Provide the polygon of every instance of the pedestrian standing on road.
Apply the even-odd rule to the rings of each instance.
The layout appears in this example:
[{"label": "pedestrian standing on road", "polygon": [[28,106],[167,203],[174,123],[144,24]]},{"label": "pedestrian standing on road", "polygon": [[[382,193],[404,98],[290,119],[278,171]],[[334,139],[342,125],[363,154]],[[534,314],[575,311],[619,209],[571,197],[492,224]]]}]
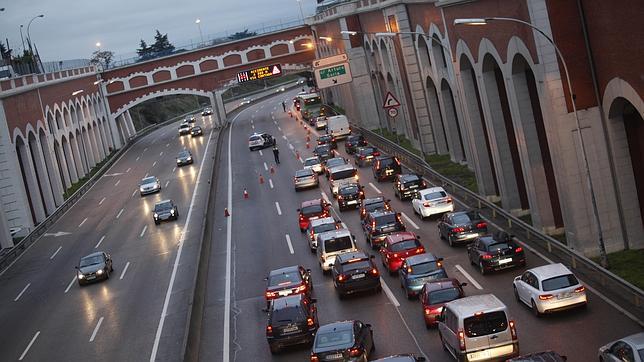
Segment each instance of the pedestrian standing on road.
[{"label": "pedestrian standing on road", "polygon": [[282,102],[283,110],[285,113],[286,111],[286,105],[285,101]]},{"label": "pedestrian standing on road", "polygon": [[273,145],[273,149],[272,149],[276,164],[280,164],[279,155],[279,151],[276,145],[277,144]]}]

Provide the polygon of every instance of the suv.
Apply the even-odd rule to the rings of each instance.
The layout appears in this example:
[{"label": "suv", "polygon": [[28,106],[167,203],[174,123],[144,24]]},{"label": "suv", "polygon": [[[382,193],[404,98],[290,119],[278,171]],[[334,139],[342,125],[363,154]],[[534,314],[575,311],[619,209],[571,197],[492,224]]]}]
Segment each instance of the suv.
[{"label": "suv", "polygon": [[340,223],[332,217],[323,217],[321,218],[315,217],[310,219],[307,235],[308,235],[309,245],[312,252],[315,253],[317,248],[317,235],[324,232],[338,229]]},{"label": "suv", "polygon": [[338,192],[337,199],[339,210],[342,211],[350,207],[356,208],[360,207],[360,200],[364,199],[364,194],[363,187],[356,183],[347,183],[339,187]]},{"label": "suv", "polygon": [[334,197],[337,196],[340,186],[351,183],[355,183],[359,180],[358,171],[351,165],[347,164],[347,165],[338,166],[333,168],[329,170],[329,178],[330,190]]},{"label": "suv", "polygon": [[405,231],[406,228],[401,219],[400,214],[393,211],[376,211],[368,214],[363,225],[367,241],[373,249],[377,249],[383,242],[386,237],[391,234],[397,232]]},{"label": "suv", "polygon": [[336,256],[343,253],[353,252],[358,251],[355,240],[355,237],[350,233],[348,229],[338,229],[318,234],[317,249],[317,254],[320,266],[324,273],[330,271],[332,266],[335,262]]},{"label": "suv", "polygon": [[345,150],[348,154],[352,154],[356,152],[357,147],[363,147],[368,145],[366,144],[368,144],[363,135],[351,135],[349,136],[348,136],[345,142]]},{"label": "suv", "polygon": [[387,180],[391,180],[398,174],[402,173],[401,163],[396,157],[392,156],[380,156],[375,159],[372,164],[372,168],[373,174],[375,179],[379,182]]},{"label": "suv", "polygon": [[319,326],[317,315],[316,299],[307,297],[306,295],[299,294],[281,298],[274,300],[269,310],[268,317],[268,323],[266,329],[266,337],[272,354],[277,353],[284,347],[299,344],[311,344],[315,338],[315,334]]},{"label": "suv", "polygon": [[466,297],[452,301],[445,304],[441,314],[438,318],[438,327],[440,340],[445,350],[458,360],[494,360],[505,359],[519,355],[519,345],[516,328],[514,321],[508,319],[506,306],[495,296],[491,294]]},{"label": "suv", "polygon": [[320,145],[328,144],[333,149],[337,149],[337,143],[335,137],[329,134],[325,134],[320,136],[319,136],[317,140],[317,144]]},{"label": "suv", "polygon": [[503,232],[498,232],[493,236],[478,237],[473,243],[468,246],[467,250],[469,259],[472,265],[478,266],[482,275],[490,271],[499,270],[518,266],[522,267],[526,265],[526,258],[522,247],[517,245],[507,233]]},{"label": "suv", "polygon": [[474,210],[469,210],[467,211],[463,211],[448,213],[444,214],[438,223],[439,237],[441,239],[446,239],[451,247],[458,243],[469,243],[474,238],[485,235],[487,232],[487,223],[483,221],[479,213]]},{"label": "suv", "polygon": [[313,153],[316,156],[323,162],[331,158],[335,157],[335,153],[331,146],[327,144],[323,144],[325,145],[318,145],[314,148]]},{"label": "suv", "polygon": [[392,209],[389,203],[391,201],[381,196],[377,197],[363,199],[360,206],[360,214],[361,222],[364,222],[368,214],[375,211],[391,211]]},{"label": "suv", "polygon": [[249,138],[248,142],[250,151],[253,151],[257,149],[262,149],[270,147],[275,145],[276,141],[274,137],[267,133],[253,133]]},{"label": "suv", "polygon": [[355,293],[368,290],[378,292],[382,291],[379,272],[373,261],[374,257],[368,255],[362,251],[340,254],[336,258],[332,268],[332,273],[334,286],[341,300],[347,294]]},{"label": "suv", "polygon": [[295,294],[305,294],[310,297],[313,289],[313,283],[311,277],[311,270],[299,265],[282,268],[270,271],[268,275],[265,279],[267,283],[265,294],[265,298],[267,303],[267,307],[270,307],[271,302],[278,298]]},{"label": "suv", "polygon": [[364,147],[359,147],[354,153],[354,162],[358,167],[362,167],[368,165],[372,163],[375,157],[380,156],[380,152],[376,148],[372,146],[366,146]]},{"label": "suv", "polygon": [[420,175],[412,174],[400,174],[395,177],[393,185],[395,195],[401,200],[410,199],[414,197],[418,192],[420,190],[426,188],[426,183]]},{"label": "suv", "polygon": [[297,209],[299,215],[298,219],[300,230],[303,234],[307,229],[310,223],[309,219],[316,217],[329,217],[329,204],[322,199],[316,199],[302,202],[300,209]]}]

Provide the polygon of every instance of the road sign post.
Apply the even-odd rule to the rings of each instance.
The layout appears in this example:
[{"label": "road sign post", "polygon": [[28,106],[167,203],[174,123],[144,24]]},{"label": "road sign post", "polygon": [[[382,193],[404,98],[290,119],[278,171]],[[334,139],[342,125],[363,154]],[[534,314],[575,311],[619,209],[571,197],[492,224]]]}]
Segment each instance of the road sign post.
[{"label": "road sign post", "polygon": [[349,83],[352,81],[352,77],[346,53],[313,61],[314,75],[315,75],[318,89],[322,89],[338,85]]}]

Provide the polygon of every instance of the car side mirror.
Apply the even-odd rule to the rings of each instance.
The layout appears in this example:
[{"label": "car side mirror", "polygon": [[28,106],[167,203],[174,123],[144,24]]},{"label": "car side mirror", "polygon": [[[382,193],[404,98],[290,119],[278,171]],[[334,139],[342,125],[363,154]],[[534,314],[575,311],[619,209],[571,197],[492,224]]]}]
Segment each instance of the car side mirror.
[{"label": "car side mirror", "polygon": [[391,199],[387,199],[386,202],[389,203],[391,202]]},{"label": "car side mirror", "polygon": [[79,270],[79,266],[75,266],[74,269]]},{"label": "car side mirror", "polygon": [[298,208],[296,211],[299,212],[302,210]]},{"label": "car side mirror", "polygon": [[461,285],[459,286],[464,287],[468,285],[468,283],[466,282],[464,282],[459,284]]},{"label": "car side mirror", "polygon": [[418,240],[422,239],[421,238],[421,236],[417,235],[416,238]]},{"label": "car side mirror", "polygon": [[437,260],[438,262],[442,262],[444,259],[441,257],[440,256]]},{"label": "car side mirror", "polygon": [[372,326],[373,325],[366,323],[368,324],[365,324],[366,327],[371,328]]},{"label": "car side mirror", "polygon": [[268,277],[264,277],[263,280],[268,281]]},{"label": "car side mirror", "polygon": [[306,269],[306,272],[309,274],[312,272],[311,269]]},{"label": "car side mirror", "polygon": [[399,218],[400,217],[402,216],[401,212],[397,212],[396,214]]}]

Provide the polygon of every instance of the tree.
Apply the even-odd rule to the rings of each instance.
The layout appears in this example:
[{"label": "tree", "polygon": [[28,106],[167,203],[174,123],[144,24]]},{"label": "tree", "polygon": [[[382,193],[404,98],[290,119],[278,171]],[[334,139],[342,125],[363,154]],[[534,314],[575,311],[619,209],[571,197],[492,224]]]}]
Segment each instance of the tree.
[{"label": "tree", "polygon": [[154,37],[155,41],[151,46],[152,52],[158,55],[168,54],[174,51],[175,47],[169,42],[168,38],[167,33],[162,35],[159,30],[156,30],[156,33]]},{"label": "tree", "polygon": [[237,32],[229,36],[230,39],[233,40],[237,40],[249,37],[255,36],[258,34],[255,32],[249,32],[248,29],[243,30],[245,31]]},{"label": "tree", "polygon": [[90,61],[90,64],[103,67],[103,69],[105,69],[109,68],[109,66],[115,54],[111,51],[106,51],[96,50],[92,55],[92,57]]},{"label": "tree", "polygon": [[136,50],[137,53],[142,60],[148,59],[151,58],[152,54],[152,50],[142,38],[140,41],[140,48]]},{"label": "tree", "polygon": [[12,49],[9,49],[7,45],[6,47],[2,41],[0,41],[0,59],[10,60],[12,55]]}]

